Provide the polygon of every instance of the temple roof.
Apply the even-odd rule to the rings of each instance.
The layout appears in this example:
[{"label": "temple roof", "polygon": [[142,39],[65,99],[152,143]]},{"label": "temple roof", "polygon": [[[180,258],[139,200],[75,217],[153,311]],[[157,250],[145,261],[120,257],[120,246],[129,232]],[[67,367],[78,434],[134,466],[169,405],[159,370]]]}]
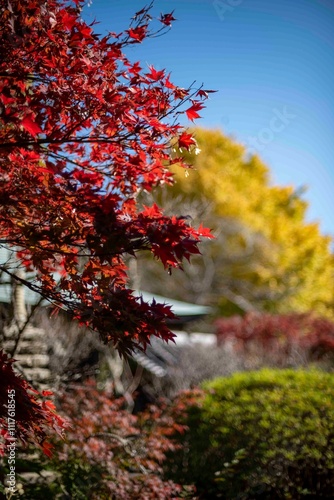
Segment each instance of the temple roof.
[{"label": "temple roof", "polygon": [[150,303],[154,300],[159,303],[162,303],[171,306],[172,310],[177,318],[170,322],[174,324],[182,323],[195,320],[212,312],[212,308],[207,306],[199,305],[163,297],[163,296],[142,291],[139,291],[135,293],[142,296],[145,302]]}]

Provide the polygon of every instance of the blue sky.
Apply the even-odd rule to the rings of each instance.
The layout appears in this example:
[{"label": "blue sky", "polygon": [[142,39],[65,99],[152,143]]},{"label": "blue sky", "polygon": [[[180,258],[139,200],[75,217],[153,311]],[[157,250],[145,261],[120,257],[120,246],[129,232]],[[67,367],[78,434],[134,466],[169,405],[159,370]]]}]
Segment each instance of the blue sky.
[{"label": "blue sky", "polygon": [[[308,220],[319,221],[322,232],[334,236],[334,77],[334,0],[155,0],[153,15],[174,11],[177,20],[166,35],[133,47],[127,54],[132,58],[172,72],[171,81],[185,88],[195,80],[206,88],[218,90],[210,99],[197,125],[212,128],[219,128],[260,155],[272,172],[272,183],[277,184],[309,187],[304,197],[310,204]],[[88,21],[94,18],[102,22],[96,29],[101,33],[126,29],[131,16],[146,4],[145,0],[93,0],[91,7],[85,7],[84,16]]]}]

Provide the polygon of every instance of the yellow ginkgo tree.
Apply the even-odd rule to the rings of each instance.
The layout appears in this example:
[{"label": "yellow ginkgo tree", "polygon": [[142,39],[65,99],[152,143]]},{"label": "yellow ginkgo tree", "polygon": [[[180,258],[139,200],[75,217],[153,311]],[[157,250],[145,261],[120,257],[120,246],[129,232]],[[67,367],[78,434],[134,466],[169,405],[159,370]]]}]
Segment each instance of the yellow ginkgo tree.
[{"label": "yellow ginkgo tree", "polygon": [[[164,291],[177,297],[220,305],[221,313],[228,314],[233,312],[253,310],[283,312],[293,311],[300,312],[313,311],[317,314],[334,317],[334,257],[331,251],[331,239],[321,234],[318,223],[309,223],[306,219],[307,202],[302,198],[302,193],[291,186],[272,185],[269,169],[258,156],[248,156],[245,147],[217,130],[195,129],[194,134],[198,143],[189,145],[181,150],[185,161],[194,166],[187,170],[175,166],[175,183],[155,196],[164,197],[164,205],[183,216],[190,215],[195,221],[200,220],[213,229],[216,239],[202,246],[202,256],[197,258],[196,265],[185,267],[185,273],[179,273],[173,280],[164,280]],[[152,279],[152,274],[157,273],[156,268],[137,266],[144,269],[142,286],[152,288],[158,293],[160,285],[159,274]],[[176,153],[181,153],[178,147]]]}]

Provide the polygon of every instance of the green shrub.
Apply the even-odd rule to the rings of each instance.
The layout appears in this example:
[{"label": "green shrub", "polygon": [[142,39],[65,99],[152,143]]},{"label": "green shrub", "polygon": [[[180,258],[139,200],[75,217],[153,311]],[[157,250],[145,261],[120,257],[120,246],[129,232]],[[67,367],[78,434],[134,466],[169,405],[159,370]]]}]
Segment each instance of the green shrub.
[{"label": "green shrub", "polygon": [[301,498],[334,498],[334,375],[317,371],[267,370],[237,374],[229,378],[221,378],[204,385],[204,394],[187,407],[187,424],[190,430],[179,436],[183,448],[170,457],[168,474],[177,482],[195,483],[200,498],[207,499],[219,498],[228,499],[286,499],[297,500]]}]

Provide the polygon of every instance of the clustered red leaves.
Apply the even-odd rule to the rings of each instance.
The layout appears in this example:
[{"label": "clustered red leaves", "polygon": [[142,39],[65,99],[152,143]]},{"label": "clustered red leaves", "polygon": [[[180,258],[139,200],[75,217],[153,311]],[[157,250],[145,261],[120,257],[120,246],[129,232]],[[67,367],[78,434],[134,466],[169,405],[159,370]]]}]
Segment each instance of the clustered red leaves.
[{"label": "clustered red leaves", "polygon": [[180,498],[182,487],[163,478],[163,464],[166,459],[166,453],[175,450],[178,446],[171,438],[185,430],[184,425],[178,423],[185,408],[185,401],[168,406],[164,401],[150,407],[138,415],[133,415],[124,409],[124,402],[123,398],[115,399],[109,394],[97,390],[95,382],[89,381],[83,386],[74,386],[71,391],[64,394],[59,398],[60,408],[72,425],[67,433],[65,442],[60,442],[54,459],[69,463],[73,460],[96,465],[102,469],[100,485],[108,489],[108,498],[129,499],[159,499]]},{"label": "clustered red leaves", "polygon": [[[49,396],[53,394],[48,391],[43,391],[41,395],[35,390],[21,377],[15,373],[12,366],[13,361],[0,349],[0,377],[1,381],[0,400],[0,422],[1,426],[0,437],[0,455],[5,454],[5,446],[14,442],[18,438],[25,444],[32,441],[42,448],[43,452],[48,456],[51,456],[51,446],[48,439],[48,432],[52,427],[60,436],[66,425],[66,421],[54,412],[55,407],[51,400],[38,401],[37,396]],[[8,427],[9,422],[8,418],[11,412],[8,408],[8,404],[14,404],[14,419],[15,425],[14,436],[11,431],[12,426]],[[9,398],[9,393],[13,394],[13,398]]]},{"label": "clustered red leaves", "polygon": [[239,351],[246,351],[255,344],[275,358],[280,358],[284,361],[296,348],[305,352],[310,361],[317,361],[334,354],[334,323],[326,318],[315,317],[311,314],[295,314],[277,315],[253,313],[249,313],[243,317],[239,316],[233,316],[229,318],[222,318],[216,321],[216,330],[218,341],[223,342],[230,340],[234,342],[235,348]]},{"label": "clustered red leaves", "polygon": [[[171,158],[170,149],[173,142],[186,150],[194,146],[196,141],[177,123],[181,112],[192,120],[196,118],[208,91],[181,88],[172,83],[168,74],[151,66],[144,70],[138,62],[130,62],[123,50],[129,45],[141,42],[152,34],[148,25],[152,18],[147,7],[136,13],[129,28],[121,33],[100,37],[94,33],[94,23],[88,26],[80,17],[82,1],[69,2],[60,0],[10,0],[1,3],[2,29],[0,35],[0,210],[1,244],[19,249],[17,255],[26,269],[35,272],[36,280],[23,283],[57,306],[69,311],[83,324],[97,331],[105,342],[112,342],[123,353],[148,343],[152,334],[169,341],[173,336],[165,324],[171,314],[170,308],[161,304],[146,304],[127,287],[128,280],[124,257],[147,249],[168,268],[181,266],[182,259],[199,252],[197,246],[201,238],[210,236],[208,230],[195,230],[183,219],[164,216],[157,206],[140,208],[137,202],[138,193],[172,181],[169,165],[183,162],[182,158]],[[174,18],[172,14],[163,14],[156,21],[162,25],[158,32],[169,27]],[[4,264],[1,271],[12,274]]]}]

